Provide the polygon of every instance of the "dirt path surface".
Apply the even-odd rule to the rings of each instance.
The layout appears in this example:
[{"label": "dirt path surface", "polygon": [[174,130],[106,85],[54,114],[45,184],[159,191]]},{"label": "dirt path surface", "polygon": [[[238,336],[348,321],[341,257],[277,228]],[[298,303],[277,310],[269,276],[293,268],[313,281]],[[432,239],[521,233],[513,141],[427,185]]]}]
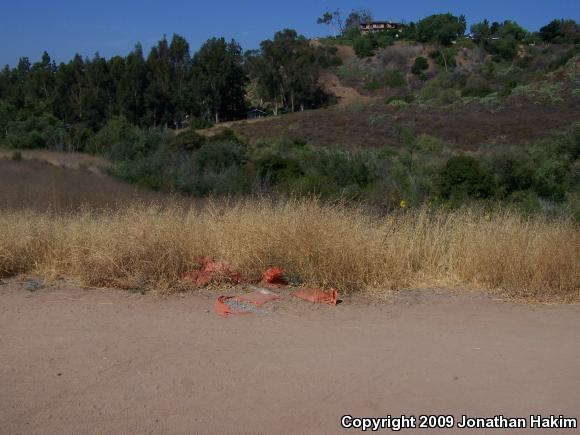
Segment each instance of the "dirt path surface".
[{"label": "dirt path surface", "polygon": [[373,100],[371,97],[365,96],[359,93],[355,88],[344,86],[336,75],[327,71],[322,75],[321,80],[325,91],[333,94],[339,98],[339,106],[346,106],[358,102],[369,102]]},{"label": "dirt path surface", "polygon": [[105,158],[84,153],[66,152],[39,149],[35,150],[13,150],[0,148],[0,158],[12,158],[17,151],[23,160],[35,160],[49,163],[54,166],[73,169],[81,169],[92,172],[96,174],[101,174],[101,168],[106,168],[111,164]]},{"label": "dirt path surface", "polygon": [[[59,211],[77,210],[84,205],[93,208],[108,208],[126,204],[133,204],[137,201],[147,203],[161,203],[168,200],[167,195],[122,182],[112,177],[81,167],[74,167],[75,161],[82,161],[87,155],[69,155],[46,151],[42,156],[33,154],[21,161],[4,158],[0,149],[0,209],[30,209],[38,211],[54,210]],[[65,162],[61,165],[57,164],[58,158]]]},{"label": "dirt path surface", "polygon": [[[526,417],[538,413],[580,418],[580,307],[516,305],[475,294],[408,292],[379,307],[349,298],[335,309],[287,299],[272,303],[267,313],[221,319],[211,311],[215,292],[162,298],[99,290],[80,290],[65,284],[30,292],[14,282],[0,286],[0,426],[1,434],[206,433],[289,433],[338,434],[341,415],[372,416],[465,413],[475,417],[494,416]],[[518,430],[518,433],[576,433],[571,430]],[[468,433],[490,433],[472,430]]]}]

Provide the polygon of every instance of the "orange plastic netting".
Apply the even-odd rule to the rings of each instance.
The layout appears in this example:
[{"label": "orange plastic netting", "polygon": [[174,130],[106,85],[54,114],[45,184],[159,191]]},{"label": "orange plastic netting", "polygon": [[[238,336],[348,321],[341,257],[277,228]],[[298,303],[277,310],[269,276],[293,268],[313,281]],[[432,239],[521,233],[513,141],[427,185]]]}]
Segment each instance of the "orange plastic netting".
[{"label": "orange plastic netting", "polygon": [[261,292],[260,290],[243,295],[235,296],[219,296],[214,305],[214,311],[219,315],[223,317],[233,314],[249,314],[252,312],[242,308],[232,306],[231,302],[249,302],[258,308],[268,302],[278,299],[280,297],[274,294]]},{"label": "orange plastic netting", "polygon": [[338,291],[334,288],[328,291],[316,288],[307,288],[296,291],[291,294],[296,297],[310,302],[317,303],[325,303],[334,306],[336,306],[338,299]]}]

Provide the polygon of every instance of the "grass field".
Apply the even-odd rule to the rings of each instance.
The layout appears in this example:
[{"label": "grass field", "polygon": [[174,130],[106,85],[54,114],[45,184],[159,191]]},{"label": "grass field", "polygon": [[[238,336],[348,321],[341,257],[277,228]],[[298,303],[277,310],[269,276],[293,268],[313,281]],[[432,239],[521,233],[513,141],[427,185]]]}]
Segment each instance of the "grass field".
[{"label": "grass field", "polygon": [[484,212],[472,208],[451,212],[432,212],[426,209],[390,214],[385,216],[373,215],[360,208],[324,204],[314,200],[296,200],[279,203],[262,200],[248,200],[232,203],[210,203],[199,209],[185,209],[177,205],[145,206],[134,205],[114,211],[90,211],[61,215],[14,211],[0,211],[0,277],[34,273],[53,279],[60,277],[77,277],[86,285],[166,292],[185,290],[193,284],[180,279],[183,272],[191,269],[201,255],[225,260],[245,275],[257,279],[267,266],[283,266],[295,283],[339,288],[343,292],[359,291],[380,297],[387,291],[420,286],[465,286],[494,290],[511,297],[548,301],[580,301],[579,231],[574,223],[564,220],[551,220],[538,216],[525,218],[513,212]]}]

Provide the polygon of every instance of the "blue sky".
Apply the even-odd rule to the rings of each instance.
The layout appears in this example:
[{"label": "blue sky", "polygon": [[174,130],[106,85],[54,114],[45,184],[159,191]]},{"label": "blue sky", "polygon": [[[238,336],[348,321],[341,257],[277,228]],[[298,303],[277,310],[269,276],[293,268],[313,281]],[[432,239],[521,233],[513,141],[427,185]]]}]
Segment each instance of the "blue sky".
[{"label": "blue sky", "polygon": [[292,28],[309,37],[322,36],[329,33],[329,29],[316,24],[316,18],[326,10],[339,8],[346,13],[355,8],[369,8],[374,12],[375,18],[414,21],[429,14],[442,12],[465,13],[469,24],[487,17],[492,20],[514,19],[529,30],[536,30],[554,18],[573,18],[580,21],[580,0],[453,0],[447,1],[425,0],[404,1],[370,0],[296,0],[284,1],[262,0],[217,0],[205,1],[169,0],[161,1],[139,0],[94,1],[70,0],[40,0],[16,1],[0,0],[0,65],[15,65],[21,56],[27,56],[33,61],[38,60],[45,49],[57,61],[69,60],[75,53],[91,56],[98,51],[103,57],[128,53],[137,41],[141,42],[146,50],[164,35],[180,34],[188,39],[193,51],[212,35],[237,39],[245,49],[256,48],[261,40],[272,37],[275,32],[283,28]]}]

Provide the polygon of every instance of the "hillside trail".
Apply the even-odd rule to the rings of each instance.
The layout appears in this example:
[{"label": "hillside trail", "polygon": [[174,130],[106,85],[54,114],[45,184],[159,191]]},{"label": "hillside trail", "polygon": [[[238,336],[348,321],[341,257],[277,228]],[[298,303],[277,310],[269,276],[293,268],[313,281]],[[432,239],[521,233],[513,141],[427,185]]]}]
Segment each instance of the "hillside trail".
[{"label": "hillside trail", "polygon": [[[265,313],[219,318],[212,309],[217,293],[207,290],[179,296],[159,297],[100,289],[81,289],[65,282],[31,292],[15,280],[0,286],[0,432],[33,434],[172,433],[260,433],[339,434],[342,415],[378,417],[427,414],[524,417],[534,414],[557,415],[579,418],[580,380],[578,374],[580,323],[580,306],[548,306],[518,305],[478,293],[419,290],[392,294],[383,304],[348,296],[336,307],[314,305],[289,297],[269,303]],[[530,428],[518,430],[518,434],[545,433]],[[452,433],[483,433],[487,431],[454,429]],[[549,434],[572,433],[552,429]],[[426,432],[450,433],[447,429]]]},{"label": "hillside trail", "polygon": [[338,99],[338,106],[341,107],[352,105],[354,103],[365,102],[369,102],[373,100],[373,98],[368,96],[363,95],[356,89],[352,87],[344,86],[336,74],[326,70],[321,77],[321,82],[323,89],[327,92],[335,95]]}]

